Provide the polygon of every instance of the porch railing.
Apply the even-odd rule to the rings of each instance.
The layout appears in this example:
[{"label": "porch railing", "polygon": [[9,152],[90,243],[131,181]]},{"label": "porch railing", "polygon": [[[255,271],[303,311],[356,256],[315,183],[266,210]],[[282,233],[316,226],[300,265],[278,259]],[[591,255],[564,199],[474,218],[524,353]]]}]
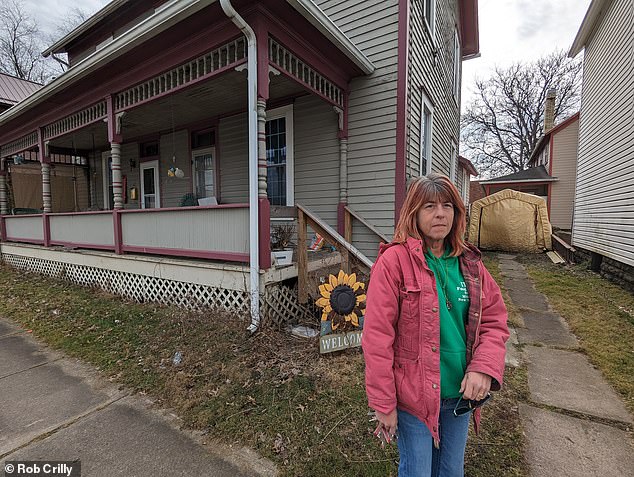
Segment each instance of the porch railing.
[{"label": "porch railing", "polygon": [[0,233],[3,241],[39,244],[46,246],[56,245],[65,247],[112,251],[121,254],[125,252],[223,260],[249,263],[249,210],[247,204],[229,204],[214,206],[86,212],[6,216],[0,217]]}]

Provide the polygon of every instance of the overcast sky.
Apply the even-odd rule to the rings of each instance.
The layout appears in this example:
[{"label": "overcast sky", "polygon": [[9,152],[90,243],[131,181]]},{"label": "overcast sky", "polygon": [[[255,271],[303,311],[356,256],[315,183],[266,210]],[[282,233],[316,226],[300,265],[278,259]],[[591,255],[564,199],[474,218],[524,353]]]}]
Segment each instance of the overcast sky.
[{"label": "overcast sky", "polygon": [[[463,107],[470,100],[473,82],[476,77],[486,77],[495,65],[505,66],[517,61],[533,60],[558,48],[569,49],[591,0],[479,0],[479,23],[481,58],[470,60],[463,64]],[[72,0],[24,0],[27,8],[36,18],[43,31],[53,33],[56,25],[63,21],[63,14],[78,3]],[[105,0],[84,0],[79,4],[83,9],[94,13],[109,2]]]}]

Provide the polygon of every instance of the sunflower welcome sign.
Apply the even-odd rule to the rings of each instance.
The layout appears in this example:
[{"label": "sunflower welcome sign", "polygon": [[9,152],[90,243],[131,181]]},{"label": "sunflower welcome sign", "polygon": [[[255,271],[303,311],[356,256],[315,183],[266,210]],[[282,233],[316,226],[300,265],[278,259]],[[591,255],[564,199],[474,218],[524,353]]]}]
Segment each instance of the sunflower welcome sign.
[{"label": "sunflower welcome sign", "polygon": [[320,341],[320,353],[327,353],[360,346],[362,333],[366,297],[365,292],[365,283],[357,281],[356,273],[348,275],[341,269],[337,276],[329,275],[328,282],[319,286],[320,297],[315,304],[322,309]]}]

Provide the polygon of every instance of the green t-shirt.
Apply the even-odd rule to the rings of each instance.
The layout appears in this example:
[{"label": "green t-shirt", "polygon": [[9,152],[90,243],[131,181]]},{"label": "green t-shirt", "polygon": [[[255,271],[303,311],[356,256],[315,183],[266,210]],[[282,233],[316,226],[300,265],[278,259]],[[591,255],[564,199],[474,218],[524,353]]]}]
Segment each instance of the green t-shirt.
[{"label": "green t-shirt", "polygon": [[[465,325],[468,314],[469,304],[469,297],[464,278],[460,270],[458,258],[448,256],[452,252],[447,248],[442,257],[438,258],[428,249],[425,255],[428,265],[435,275],[439,302],[440,326],[440,363],[441,385],[441,399],[460,397],[460,385],[466,371],[466,332]],[[450,304],[450,309],[447,305],[447,298]]]}]

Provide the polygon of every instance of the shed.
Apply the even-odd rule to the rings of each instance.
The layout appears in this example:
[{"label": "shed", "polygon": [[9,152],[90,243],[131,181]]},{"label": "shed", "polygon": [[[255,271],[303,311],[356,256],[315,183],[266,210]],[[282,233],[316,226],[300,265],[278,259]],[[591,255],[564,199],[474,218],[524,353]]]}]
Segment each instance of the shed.
[{"label": "shed", "polygon": [[506,189],[472,203],[469,231],[469,240],[477,246],[483,249],[491,249],[518,252],[531,252],[536,253],[552,249],[551,240],[551,225],[548,219],[546,201],[541,197],[508,189]]}]

